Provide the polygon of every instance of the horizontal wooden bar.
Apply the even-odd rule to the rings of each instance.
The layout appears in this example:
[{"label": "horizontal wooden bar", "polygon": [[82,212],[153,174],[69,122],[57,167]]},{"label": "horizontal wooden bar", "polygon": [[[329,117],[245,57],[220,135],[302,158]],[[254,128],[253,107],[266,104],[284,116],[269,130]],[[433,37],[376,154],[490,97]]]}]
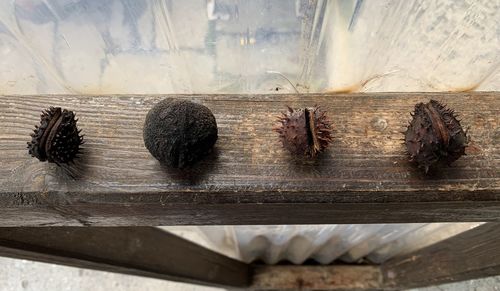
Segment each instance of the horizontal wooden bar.
[{"label": "horizontal wooden bar", "polygon": [[261,266],[255,268],[252,284],[250,289],[262,291],[269,290],[301,290],[305,291],[310,290],[328,290],[332,291],[337,290],[382,290],[383,285],[381,272],[379,267],[375,266],[354,266],[344,265],[322,266],[291,266],[286,265],[282,266]]},{"label": "horizontal wooden bar", "polygon": [[251,276],[250,267],[246,264],[229,258],[159,229],[148,227],[49,227],[43,228],[15,227],[13,228],[0,228],[0,256],[4,256],[99,270],[199,284],[235,287],[249,287]]},{"label": "horizontal wooden bar", "polygon": [[[471,92],[467,93],[405,93],[264,95],[70,96],[0,96],[0,226],[92,225],[103,226],[200,224],[281,224],[491,221],[500,221],[500,157],[499,140],[500,92]],[[219,128],[219,136],[214,153],[190,170],[178,171],[163,168],[146,150],[142,138],[142,127],[147,112],[155,103],[166,97],[192,100],[207,106],[215,113]],[[459,114],[464,127],[470,127],[471,143],[467,154],[449,167],[442,168],[427,176],[409,163],[401,138],[415,103],[435,99],[445,102]],[[27,154],[26,145],[34,125],[38,123],[41,110],[49,106],[61,106],[75,111],[86,140],[84,157],[71,170],[76,180],[55,165],[39,162]],[[315,162],[295,159],[282,148],[273,127],[277,115],[289,105],[297,108],[320,104],[327,112],[334,126],[334,142]]]},{"label": "horizontal wooden bar", "polygon": [[243,288],[251,290],[396,290],[435,285],[496,275],[500,274],[500,223],[487,223],[438,243],[404,256],[395,258],[379,266],[373,265],[343,265],[313,266],[277,265],[271,266],[257,265],[251,266],[224,256],[161,230],[149,227],[20,227],[0,228],[0,256],[4,256],[72,266],[198,284]]},{"label": "horizontal wooden bar", "polygon": [[491,276],[500,275],[500,223],[487,223],[407,255],[392,259],[381,266],[383,273],[385,287],[398,290],[412,288],[435,285],[480,278]]}]

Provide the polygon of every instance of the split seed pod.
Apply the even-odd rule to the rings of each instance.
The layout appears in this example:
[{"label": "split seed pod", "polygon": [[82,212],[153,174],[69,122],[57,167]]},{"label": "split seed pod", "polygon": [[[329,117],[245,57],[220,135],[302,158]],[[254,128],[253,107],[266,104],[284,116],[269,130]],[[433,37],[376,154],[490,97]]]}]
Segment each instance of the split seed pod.
[{"label": "split seed pod", "polygon": [[80,152],[80,147],[83,143],[83,137],[77,127],[74,112],[58,107],[50,107],[49,109],[42,112],[41,117],[40,125],[35,126],[35,131],[31,134],[32,140],[28,143],[28,149],[31,156],[35,157],[41,161],[46,161],[60,165],[71,162],[77,157]]},{"label": "split seed pod", "polygon": [[428,172],[429,168],[439,162],[450,164],[465,154],[465,149],[468,142],[468,138],[453,110],[448,108],[435,100],[431,100],[427,104],[421,103],[416,104],[412,119],[405,133],[405,143],[412,162],[416,162],[418,166]]},{"label": "split seed pod", "polygon": [[331,129],[331,125],[326,115],[326,112],[316,106],[314,107],[295,110],[289,107],[287,112],[278,117],[279,125],[274,128],[274,131],[278,132],[284,148],[290,151],[292,154],[314,158],[321,152],[325,150],[332,141]]}]

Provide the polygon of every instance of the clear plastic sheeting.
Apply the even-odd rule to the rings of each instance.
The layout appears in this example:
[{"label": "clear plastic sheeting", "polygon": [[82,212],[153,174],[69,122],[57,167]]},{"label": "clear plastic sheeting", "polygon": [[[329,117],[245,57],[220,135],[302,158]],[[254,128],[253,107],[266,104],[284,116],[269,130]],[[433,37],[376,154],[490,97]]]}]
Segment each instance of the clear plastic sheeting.
[{"label": "clear plastic sheeting", "polygon": [[309,54],[309,42],[318,43],[309,37],[315,26],[316,3],[307,1],[213,1],[199,0],[169,1],[157,0],[149,1],[115,0],[100,1],[92,0],[20,0],[0,2],[0,53],[2,57],[2,93],[65,93],[92,94],[115,93],[152,93],[265,92],[285,89],[279,85],[285,79],[267,71],[277,71],[294,79],[298,76],[305,64],[314,63],[317,54]]},{"label": "clear plastic sheeting", "polygon": [[75,94],[150,93],[268,93],[296,92],[291,83],[301,92],[347,91],[390,91],[497,90],[500,78],[499,37],[500,0],[469,1],[433,0],[391,1],[261,0],[252,1],[232,0],[185,0],[181,1],[159,0],[142,1],[124,0],[14,0],[0,2],[0,94],[14,94],[71,93]]},{"label": "clear plastic sheeting", "polygon": [[499,29],[500,15],[500,0],[468,1],[455,1],[451,0],[437,1],[367,1],[359,0],[355,2],[353,10],[350,1],[337,1],[329,2],[326,19],[330,22],[324,26],[328,36],[327,51],[329,85],[331,90],[338,91],[455,91],[478,90],[498,90],[500,78],[500,33]]}]

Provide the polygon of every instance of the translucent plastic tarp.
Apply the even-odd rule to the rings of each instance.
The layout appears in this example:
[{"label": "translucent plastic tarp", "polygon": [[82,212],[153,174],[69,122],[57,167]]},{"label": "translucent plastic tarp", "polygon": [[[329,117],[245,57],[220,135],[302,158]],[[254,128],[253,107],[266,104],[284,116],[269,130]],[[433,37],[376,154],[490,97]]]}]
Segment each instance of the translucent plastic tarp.
[{"label": "translucent plastic tarp", "polygon": [[283,0],[222,0],[145,1],[123,0],[17,0],[0,2],[0,93],[13,94],[71,93],[78,94],[133,93],[249,93],[296,92],[280,73],[290,80],[300,92],[347,91],[401,91],[478,90],[497,90],[499,85],[499,34],[500,0],[465,1],[443,0],[376,1],[350,0],[337,1]]},{"label": "translucent plastic tarp", "polygon": [[[224,0],[150,0],[14,0],[0,2],[0,94],[31,94],[234,93],[358,92],[389,91],[448,91],[479,90],[498,91],[500,87],[500,0],[469,0],[416,0],[400,1],[378,0],[296,0]],[[184,232],[213,248],[246,261],[262,260],[272,264],[285,259],[298,264],[311,257],[321,263],[328,263],[336,259],[352,262],[366,259],[379,263],[395,255],[410,251],[472,227],[477,224],[406,224],[400,225],[255,226],[192,228]]]}]

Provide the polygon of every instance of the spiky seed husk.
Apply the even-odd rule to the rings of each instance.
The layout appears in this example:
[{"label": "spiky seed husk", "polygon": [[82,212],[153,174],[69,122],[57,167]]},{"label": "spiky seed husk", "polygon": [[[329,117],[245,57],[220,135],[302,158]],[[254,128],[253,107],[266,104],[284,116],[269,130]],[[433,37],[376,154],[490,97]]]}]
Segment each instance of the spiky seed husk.
[{"label": "spiky seed husk", "polygon": [[427,172],[432,167],[438,163],[450,164],[465,154],[465,149],[468,142],[468,138],[453,110],[435,100],[431,100],[427,104],[421,103],[416,104],[414,113],[412,114],[413,118],[410,122],[405,133],[405,142],[410,159]]},{"label": "spiky seed husk", "polygon": [[35,131],[31,134],[32,140],[28,143],[28,149],[31,156],[35,157],[41,161],[46,161],[60,165],[72,162],[77,157],[80,152],[80,147],[84,142],[83,137],[77,127],[77,121],[74,112],[58,107],[51,107],[41,113],[40,125],[35,126]]},{"label": "spiky seed husk", "polygon": [[293,154],[299,156],[304,156],[313,158],[326,149],[332,140],[332,129],[331,124],[326,115],[326,112],[316,106],[311,108],[297,109],[288,108],[288,112],[282,113],[276,121],[280,123],[274,129],[279,135],[284,147]]}]

